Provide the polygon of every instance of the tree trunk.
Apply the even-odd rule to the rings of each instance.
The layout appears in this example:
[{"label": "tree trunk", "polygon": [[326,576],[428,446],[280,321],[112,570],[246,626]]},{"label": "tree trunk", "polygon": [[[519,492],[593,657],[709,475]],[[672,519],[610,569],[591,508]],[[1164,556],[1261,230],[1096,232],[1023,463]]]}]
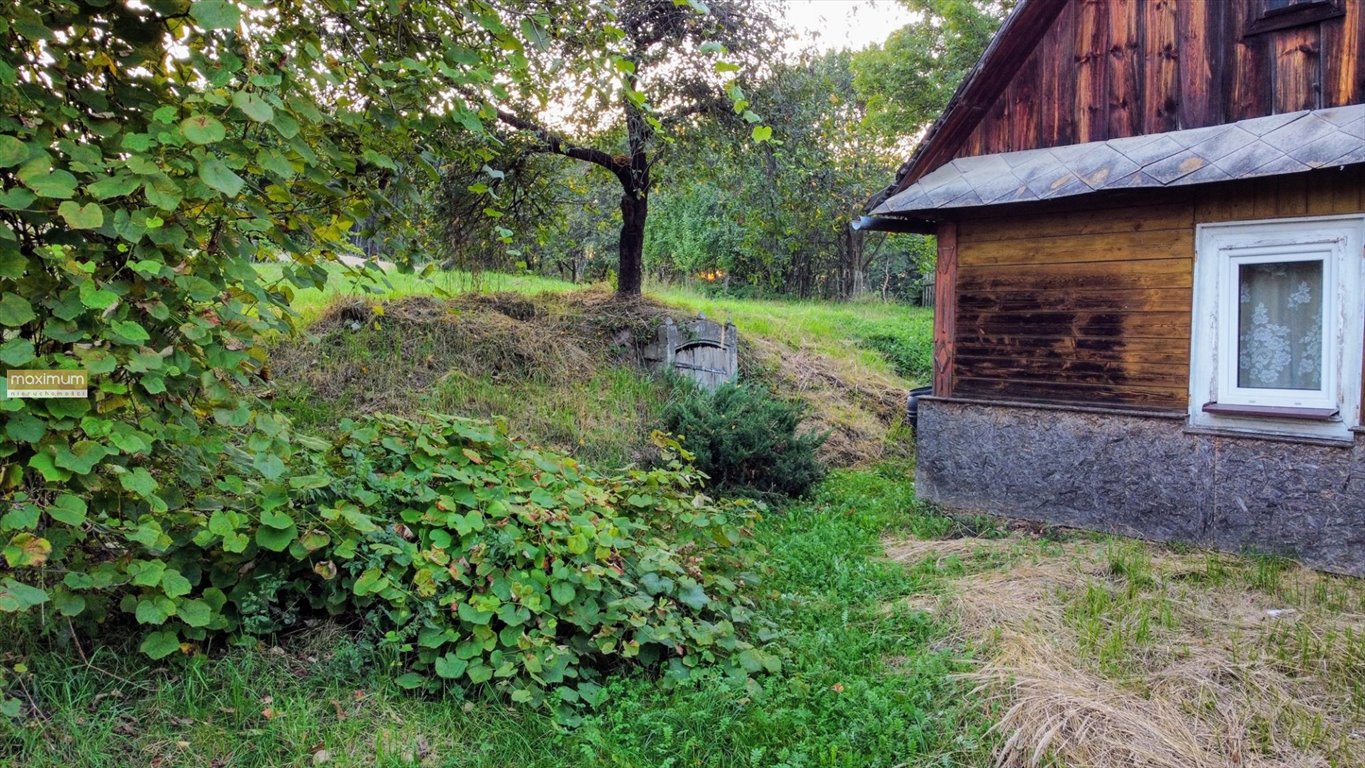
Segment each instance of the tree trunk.
[{"label": "tree trunk", "polygon": [[617,284],[617,295],[623,297],[637,297],[641,295],[642,285],[642,256],[647,210],[647,197],[644,192],[625,191],[621,199],[622,223],[619,244],[619,268]]}]

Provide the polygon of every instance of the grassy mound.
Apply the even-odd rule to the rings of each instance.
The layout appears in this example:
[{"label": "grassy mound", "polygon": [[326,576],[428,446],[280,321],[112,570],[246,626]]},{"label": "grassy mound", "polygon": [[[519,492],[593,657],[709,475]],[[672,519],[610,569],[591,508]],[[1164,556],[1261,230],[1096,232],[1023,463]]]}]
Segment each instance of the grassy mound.
[{"label": "grassy mound", "polygon": [[633,341],[649,333],[663,309],[646,302],[615,303],[606,292],[585,291],[559,295],[469,294],[448,300],[416,295],[374,305],[353,297],[333,303],[310,328],[309,336],[279,345],[272,354],[272,377],[277,402],[303,426],[328,429],[345,417],[377,412],[404,414],[428,411],[479,417],[506,417],[513,432],[602,465],[625,465],[652,455],[649,438],[671,390],[640,370]]},{"label": "grassy mound", "polygon": [[[912,332],[911,321],[890,323],[872,307],[835,308],[763,302],[701,306],[684,296],[666,295],[667,305],[649,298],[623,303],[602,288],[568,292],[464,294],[446,300],[415,294],[383,302],[341,297],[320,312],[307,337],[280,344],[271,357],[276,401],[304,427],[330,428],[346,416],[378,412],[405,414],[428,411],[479,417],[506,416],[513,432],[603,466],[636,463],[652,455],[648,437],[675,392],[672,384],[643,372],[638,350],[667,314],[680,321],[703,309],[715,317],[733,316],[741,329],[740,369],[743,380],[760,382],[781,397],[802,401],[808,415],[800,430],[830,434],[819,455],[830,466],[865,466],[909,451],[909,442],[900,431],[907,380],[896,372],[903,366],[860,343],[831,341],[826,331],[853,323],[873,333]],[[832,311],[850,315],[844,319],[824,317]]]}]

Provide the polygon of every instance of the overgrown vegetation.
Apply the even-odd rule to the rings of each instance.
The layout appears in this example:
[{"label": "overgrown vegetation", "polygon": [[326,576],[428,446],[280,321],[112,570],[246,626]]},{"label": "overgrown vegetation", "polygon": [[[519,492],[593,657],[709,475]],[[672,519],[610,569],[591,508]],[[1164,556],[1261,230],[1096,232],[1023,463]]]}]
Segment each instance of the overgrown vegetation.
[{"label": "overgrown vegetation", "polygon": [[756,522],[753,547],[763,555],[760,585],[744,589],[783,629],[774,647],[782,667],[748,685],[711,671],[665,687],[647,675],[627,672],[606,683],[607,701],[571,730],[557,727],[550,713],[449,697],[417,698],[397,685],[398,659],[355,640],[356,635],[324,624],[283,638],[280,645],[193,660],[186,666],[155,667],[108,649],[87,649],[88,661],[75,651],[39,651],[21,634],[0,653],[0,664],[27,666],[9,685],[24,702],[25,718],[12,723],[0,717],[0,756],[27,768],[114,767],[136,764],[230,765],[243,768],[322,762],[338,766],[544,767],[621,765],[806,766],[986,765],[990,759],[989,719],[955,675],[971,668],[946,646],[948,626],[906,601],[939,589],[942,577],[930,570],[910,571],[881,559],[878,537],[888,530],[933,535],[944,532],[947,521],[920,510],[899,466],[876,472],[836,472],[815,490],[813,498]]},{"label": "overgrown vegetation", "polygon": [[697,468],[709,477],[714,487],[730,491],[752,491],[796,497],[803,495],[825,472],[817,457],[817,451],[828,435],[814,431],[798,432],[804,411],[799,404],[782,401],[757,386],[725,384],[712,393],[697,389],[686,393],[669,404],[664,414],[665,427],[681,439],[695,458]]},{"label": "overgrown vegetation", "polygon": [[[694,668],[729,659],[737,674],[775,668],[775,659],[749,642],[752,611],[738,592],[746,564],[725,551],[738,545],[757,513],[743,502],[716,502],[700,494],[700,481],[675,443],[656,435],[662,454],[658,467],[609,476],[597,474],[572,460],[513,441],[493,424],[448,417],[415,421],[379,416],[342,423],[335,443],[304,437],[288,462],[223,437],[217,462],[181,486],[192,493],[197,481],[215,485],[215,495],[183,499],[172,514],[144,515],[116,548],[84,531],[116,526],[121,511],[102,497],[59,496],[42,508],[21,492],[0,523],[12,535],[3,555],[11,571],[0,594],[8,613],[49,605],[53,614],[34,617],[34,629],[50,635],[133,635],[143,653],[157,659],[292,630],[318,618],[337,615],[359,619],[376,646],[394,651],[408,670],[399,683],[410,688],[487,686],[521,702],[569,705],[602,701],[599,667],[636,661],[684,678]],[[250,466],[267,479],[258,482],[243,472]]]}]

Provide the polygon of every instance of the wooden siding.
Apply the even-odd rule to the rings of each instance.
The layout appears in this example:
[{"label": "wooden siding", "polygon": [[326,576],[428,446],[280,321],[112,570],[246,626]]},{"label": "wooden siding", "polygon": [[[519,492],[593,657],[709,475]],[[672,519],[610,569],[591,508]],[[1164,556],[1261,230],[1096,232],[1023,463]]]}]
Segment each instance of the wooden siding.
[{"label": "wooden siding", "polygon": [[1346,15],[1282,29],[1248,34],[1262,0],[1069,0],[1030,54],[954,155],[959,157],[1064,145],[1220,124],[1263,115],[1365,102],[1365,0],[1343,0]]},{"label": "wooden siding", "polygon": [[949,361],[952,373],[936,371],[936,383],[945,382],[955,396],[1183,411],[1187,404],[1195,227],[1196,223],[1365,212],[1365,165],[1346,169],[1169,190],[1133,191],[1074,200],[984,209],[960,217],[952,227],[956,303],[937,326],[952,336],[937,339],[936,361]]}]

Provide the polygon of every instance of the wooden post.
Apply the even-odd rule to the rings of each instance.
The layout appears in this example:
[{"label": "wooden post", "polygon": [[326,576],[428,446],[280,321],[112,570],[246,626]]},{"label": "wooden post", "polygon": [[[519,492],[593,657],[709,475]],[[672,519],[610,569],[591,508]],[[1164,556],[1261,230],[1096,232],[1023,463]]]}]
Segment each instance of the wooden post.
[{"label": "wooden post", "polygon": [[933,393],[939,397],[951,397],[954,387],[954,364],[955,352],[958,256],[957,247],[957,224],[953,220],[939,223],[937,235],[937,261],[935,279]]}]

